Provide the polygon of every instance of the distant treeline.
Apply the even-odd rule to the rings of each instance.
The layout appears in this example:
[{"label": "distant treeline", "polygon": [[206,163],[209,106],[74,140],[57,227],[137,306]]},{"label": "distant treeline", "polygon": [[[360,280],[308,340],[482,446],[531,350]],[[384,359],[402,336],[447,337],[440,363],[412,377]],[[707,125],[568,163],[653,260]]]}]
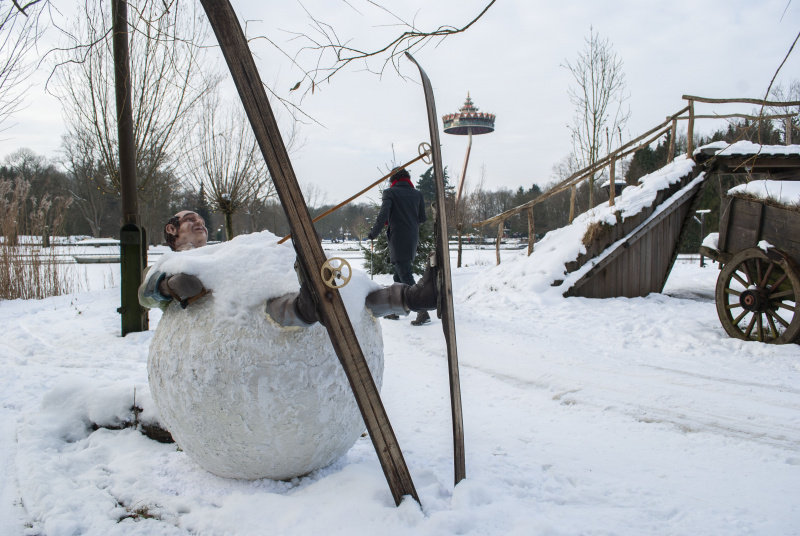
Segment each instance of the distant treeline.
[{"label": "distant treeline", "polygon": [[[64,167],[29,149],[21,149],[4,157],[0,172],[0,180],[11,181],[21,180],[29,183],[29,203],[34,203],[46,196],[70,199],[61,229],[64,234],[117,238],[120,226],[120,200],[118,195],[94,183],[101,170],[69,168],[71,172],[63,171]],[[148,192],[148,199],[139,201],[142,222],[148,231],[151,244],[161,244],[163,223],[176,212],[183,209],[195,209],[206,219],[211,239],[224,240],[224,216],[210,211],[203,192],[184,188],[178,179],[165,173],[160,182],[159,193]],[[496,237],[496,229],[476,229],[472,224],[532,200],[549,188],[533,184],[512,190],[507,188],[487,189],[482,180],[476,187],[465,187],[460,217],[464,224],[464,234],[481,234]],[[317,222],[316,227],[322,239],[364,238],[369,231],[379,208],[375,202],[357,200]],[[288,235],[289,229],[278,199],[273,197],[250,204],[246,209],[233,216],[235,234],[268,230],[280,236]],[[662,167],[667,161],[670,140],[667,135],[653,146],[643,148],[621,166],[621,174],[629,185],[635,185],[639,178]],[[534,214],[537,236],[568,224],[570,192],[563,192],[534,207]],[[705,233],[715,232],[718,228],[720,196],[735,184],[735,178],[723,176],[703,189],[700,208],[712,210],[706,217]],[[742,119],[707,136],[695,135],[695,147],[715,141],[758,140],[757,125]],[[335,203],[319,202],[320,192],[311,188],[307,194],[311,217],[316,216],[333,207]],[[506,227],[509,236],[526,236],[528,231],[527,217],[523,215],[508,219]],[[429,201],[433,201],[432,168],[412,179]],[[783,134],[766,121],[762,126],[761,138],[765,144],[783,145]],[[698,225],[691,228],[681,247],[682,252],[695,252],[702,239]],[[588,209],[589,195],[587,182],[577,189],[576,214]],[[455,222],[454,185],[446,172],[449,221]],[[595,181],[595,203],[607,202],[607,189],[602,188],[603,176]],[[553,183],[561,181],[571,168],[555,166]],[[679,135],[675,145],[676,155],[686,151],[686,137]],[[367,199],[380,200],[380,191],[376,189]],[[19,234],[26,234],[27,230],[20,227]]]}]

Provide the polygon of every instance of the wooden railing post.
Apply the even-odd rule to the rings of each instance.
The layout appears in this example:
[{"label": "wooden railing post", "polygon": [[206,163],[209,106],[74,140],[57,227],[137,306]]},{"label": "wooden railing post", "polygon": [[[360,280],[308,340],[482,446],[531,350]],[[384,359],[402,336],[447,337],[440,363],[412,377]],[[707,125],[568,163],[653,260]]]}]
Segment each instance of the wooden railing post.
[{"label": "wooden railing post", "polygon": [[611,156],[609,167],[610,182],[609,197],[609,206],[615,206],[615,192],[616,188],[615,171],[615,157]]},{"label": "wooden railing post", "polygon": [[694,100],[688,100],[689,112],[689,117],[687,131],[687,158],[692,159],[693,157],[693,140],[694,118]]},{"label": "wooden railing post", "polygon": [[672,120],[672,124],[670,136],[670,143],[667,161],[668,164],[674,162],[674,155],[676,142],[677,130],[677,118]]},{"label": "wooden railing post", "polygon": [[498,266],[501,262],[500,253],[500,246],[503,235],[505,220],[504,220],[499,223],[497,238],[496,241],[496,263]]},{"label": "wooden railing post", "polygon": [[574,221],[575,206],[577,189],[577,185],[573,185],[571,188],[570,206],[569,221],[570,225]]},{"label": "wooden railing post", "polygon": [[535,238],[535,226],[534,221],[533,206],[530,206],[527,211],[528,223],[528,235],[529,237],[528,242],[527,255],[529,256],[533,253]]},{"label": "wooden railing post", "polygon": [[785,144],[787,145],[791,145],[792,143],[792,120],[789,116],[784,120],[786,121],[785,126],[786,124],[785,133],[786,131],[785,138]]}]

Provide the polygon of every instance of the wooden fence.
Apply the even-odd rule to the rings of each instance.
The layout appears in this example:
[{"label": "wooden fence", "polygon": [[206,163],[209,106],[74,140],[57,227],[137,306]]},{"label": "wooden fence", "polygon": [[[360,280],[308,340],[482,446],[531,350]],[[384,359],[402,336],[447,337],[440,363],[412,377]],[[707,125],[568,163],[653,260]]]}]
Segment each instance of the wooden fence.
[{"label": "wooden fence", "polygon": [[570,212],[569,222],[573,220],[577,187],[582,183],[608,167],[610,180],[609,195],[609,206],[615,206],[615,169],[617,161],[649,145],[670,131],[670,141],[667,164],[673,161],[674,147],[677,131],[677,121],[682,120],[688,121],[687,132],[687,158],[693,158],[693,136],[695,121],[701,119],[746,118],[754,121],[784,119],[786,123],[786,145],[791,144],[793,130],[800,130],[791,120],[800,113],[756,116],[738,113],[723,115],[695,115],[694,110],[695,102],[711,104],[754,104],[763,107],[783,107],[800,106],[800,101],[781,102],[747,98],[729,99],[714,99],[687,95],[683,95],[683,99],[687,101],[687,105],[676,113],[667,117],[665,121],[641,135],[628,142],[592,164],[574,173],[545,192],[537,198],[473,225],[479,227],[496,225],[498,229],[496,244],[496,263],[500,265],[500,245],[506,220],[527,211],[528,229],[528,256],[533,252],[535,237],[535,227],[533,207],[562,192],[571,189]]}]

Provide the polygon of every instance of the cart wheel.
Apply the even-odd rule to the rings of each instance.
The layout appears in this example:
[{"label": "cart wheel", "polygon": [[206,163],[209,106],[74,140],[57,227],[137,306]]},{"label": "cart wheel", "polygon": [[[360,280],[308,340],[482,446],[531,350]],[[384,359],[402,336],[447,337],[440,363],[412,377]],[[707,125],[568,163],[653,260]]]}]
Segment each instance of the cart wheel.
[{"label": "cart wheel", "polygon": [[774,248],[766,252],[759,248],[750,248],[737,253],[722,269],[716,285],[716,303],[718,315],[725,330],[731,337],[777,344],[790,343],[797,339],[800,329],[800,313],[796,310],[800,297],[800,269],[790,256]]}]

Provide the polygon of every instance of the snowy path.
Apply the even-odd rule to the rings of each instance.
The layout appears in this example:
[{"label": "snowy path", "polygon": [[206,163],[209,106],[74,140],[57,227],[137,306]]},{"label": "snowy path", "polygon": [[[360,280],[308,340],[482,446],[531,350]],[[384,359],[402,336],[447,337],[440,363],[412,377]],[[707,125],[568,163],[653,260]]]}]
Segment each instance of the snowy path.
[{"label": "snowy path", "polygon": [[664,295],[633,299],[589,300],[574,298],[543,302],[523,293],[498,292],[496,298],[479,303],[463,291],[474,277],[483,277],[488,268],[479,262],[456,272],[455,288],[467,455],[467,480],[453,489],[451,428],[446,357],[440,322],[414,329],[407,321],[382,321],[386,354],[383,399],[423,504],[422,511],[411,501],[395,508],[369,440],[364,438],[335,465],[291,482],[225,480],[206,473],[173,446],[157,444],[132,431],[100,430],[84,438],[73,423],[111,394],[146,385],[145,366],[150,333],[119,338],[114,289],[37,302],[0,302],[0,320],[7,326],[0,355],[0,477],[0,531],[1,535],[140,534],[431,534],[720,534],[796,535],[800,515],[800,345],[770,346],[727,339],[717,319],[712,298],[717,269],[678,263]]}]

